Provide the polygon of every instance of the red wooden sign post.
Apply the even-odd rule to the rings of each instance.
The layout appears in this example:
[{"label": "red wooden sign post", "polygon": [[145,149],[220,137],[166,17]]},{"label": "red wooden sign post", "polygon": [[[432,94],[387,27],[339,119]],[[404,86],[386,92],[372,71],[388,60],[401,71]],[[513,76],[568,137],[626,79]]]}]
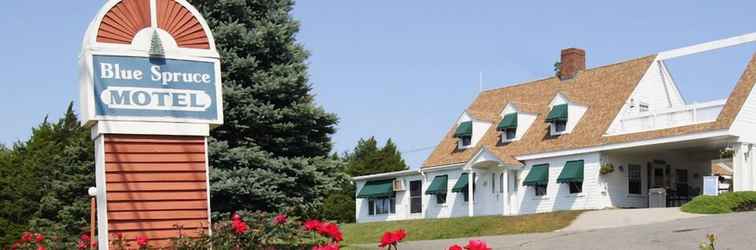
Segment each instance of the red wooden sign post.
[{"label": "red wooden sign post", "polygon": [[97,243],[100,249],[109,249],[115,237],[122,237],[134,247],[136,237],[148,237],[151,246],[165,246],[171,239],[181,236],[194,236],[202,230],[209,233],[210,218],[207,143],[210,127],[222,124],[223,116],[219,57],[209,27],[196,9],[184,0],[109,0],[90,24],[84,39],[81,57],[81,112],[87,125],[91,127],[96,150],[96,175]]}]

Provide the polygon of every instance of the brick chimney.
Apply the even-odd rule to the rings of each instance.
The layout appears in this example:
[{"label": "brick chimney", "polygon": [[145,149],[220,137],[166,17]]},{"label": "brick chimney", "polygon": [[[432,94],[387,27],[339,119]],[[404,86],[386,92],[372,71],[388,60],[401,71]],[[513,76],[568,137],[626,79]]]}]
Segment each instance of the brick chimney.
[{"label": "brick chimney", "polygon": [[568,48],[561,51],[560,73],[560,79],[563,80],[571,79],[575,77],[579,71],[586,69],[586,61],[585,52],[583,49],[575,48]]}]

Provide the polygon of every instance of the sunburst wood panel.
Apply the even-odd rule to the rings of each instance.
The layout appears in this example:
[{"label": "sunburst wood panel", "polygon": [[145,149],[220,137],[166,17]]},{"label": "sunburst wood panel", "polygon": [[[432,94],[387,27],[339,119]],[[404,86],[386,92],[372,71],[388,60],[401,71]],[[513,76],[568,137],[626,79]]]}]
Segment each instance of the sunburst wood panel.
[{"label": "sunburst wood panel", "polygon": [[121,233],[127,241],[132,241],[138,236],[146,236],[151,239],[151,245],[157,247],[182,233],[186,236],[196,236],[196,231],[208,229],[207,181],[206,174],[205,143],[203,137],[117,135],[105,135],[104,144],[105,157],[106,185],[108,205],[107,209],[109,230],[109,234]]},{"label": "sunburst wood panel", "polygon": [[208,49],[210,48],[209,40],[202,26],[195,16],[186,8],[173,0],[158,0],[157,3],[158,27],[166,31],[172,35],[179,47],[187,48]]},{"label": "sunburst wood panel", "polygon": [[149,0],[123,0],[108,11],[101,22],[97,36],[97,42],[105,43],[130,44],[137,33],[142,29],[150,27],[151,23],[150,4]]}]

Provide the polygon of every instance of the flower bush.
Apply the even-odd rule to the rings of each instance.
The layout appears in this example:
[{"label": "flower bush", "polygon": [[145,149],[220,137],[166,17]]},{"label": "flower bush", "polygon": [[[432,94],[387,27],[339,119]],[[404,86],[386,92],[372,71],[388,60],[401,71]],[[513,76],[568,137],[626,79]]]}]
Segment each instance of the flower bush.
[{"label": "flower bush", "polygon": [[46,250],[46,244],[44,235],[40,233],[36,233],[27,231],[27,232],[22,233],[20,239],[15,242],[10,248],[12,250],[28,250],[32,249],[41,250]]},{"label": "flower bush", "polygon": [[[313,250],[338,250],[343,239],[343,234],[337,224],[331,222],[312,219],[303,221],[295,217],[289,217],[285,214],[271,214],[260,212],[240,212],[225,216],[230,219],[215,223],[212,227],[212,235],[208,235],[204,230],[191,235],[182,235],[170,241],[170,245],[157,248],[150,246],[151,239],[144,235],[140,235],[133,239],[126,239],[122,233],[115,233],[110,236],[110,243],[111,249],[118,250],[135,249],[144,250],[156,249],[199,250],[211,249],[218,250],[243,250],[247,249],[284,250],[304,249]],[[3,249],[20,250],[42,250],[75,249],[70,245],[60,244],[41,233],[30,231],[23,233],[13,245]],[[406,238],[407,233],[403,228],[398,230],[385,232],[379,242],[379,247],[390,250],[398,250],[398,244]],[[492,250],[485,242],[480,240],[470,240],[464,247],[457,245],[450,246],[448,250]],[[96,248],[95,239],[91,239],[88,234],[82,234],[76,242],[75,248],[81,250]],[[181,233],[181,226],[176,226]]]},{"label": "flower bush", "polygon": [[326,250],[339,249],[339,244],[343,239],[343,235],[338,226],[333,223],[314,220],[301,221],[297,218],[288,216],[284,214],[271,214],[260,212],[249,213],[245,212],[238,212],[230,216],[230,221],[223,221],[213,224],[212,235],[208,235],[204,232],[199,232],[199,237],[195,238],[183,236],[173,240],[173,249],[180,250],[202,250],[211,248],[215,250],[260,249],[275,249],[279,250],[300,249]]},{"label": "flower bush", "polygon": [[406,236],[407,234],[405,230],[404,229],[400,229],[392,232],[385,232],[382,237],[379,244],[379,247],[383,248],[388,247],[389,250],[393,248],[395,250],[399,249],[398,248],[398,243],[402,241]]}]

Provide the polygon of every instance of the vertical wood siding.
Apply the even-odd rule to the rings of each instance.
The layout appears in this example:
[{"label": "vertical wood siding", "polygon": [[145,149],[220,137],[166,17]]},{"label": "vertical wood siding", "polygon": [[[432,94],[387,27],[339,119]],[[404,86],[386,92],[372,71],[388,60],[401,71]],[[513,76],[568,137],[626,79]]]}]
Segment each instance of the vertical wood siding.
[{"label": "vertical wood siding", "polygon": [[206,175],[205,143],[203,137],[151,136],[123,135],[105,135],[105,155],[107,195],[108,205],[107,209],[110,234],[121,233],[128,240],[132,240],[141,235],[149,237],[152,243],[159,245],[165,244],[172,238],[179,236],[179,226],[183,235],[194,236],[200,230],[206,230],[208,225],[208,201]]},{"label": "vertical wood siding", "polygon": [[173,0],[158,0],[157,5],[158,27],[166,31],[171,34],[179,47],[186,48],[209,49],[210,47],[209,40],[202,26],[195,16],[186,8]]}]

